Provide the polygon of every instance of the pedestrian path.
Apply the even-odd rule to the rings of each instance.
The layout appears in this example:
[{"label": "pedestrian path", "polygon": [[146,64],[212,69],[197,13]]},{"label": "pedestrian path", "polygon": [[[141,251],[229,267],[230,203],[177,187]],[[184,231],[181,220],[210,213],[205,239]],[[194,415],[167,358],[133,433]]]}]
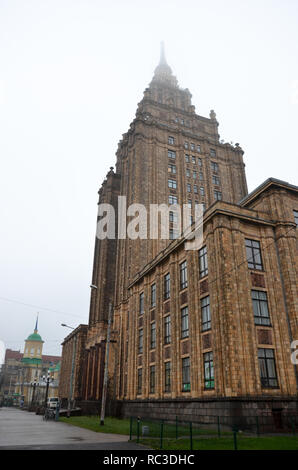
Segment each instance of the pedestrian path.
[{"label": "pedestrian path", "polygon": [[144,447],[128,442],[129,436],[114,434],[97,433],[86,429],[81,428],[59,421],[44,421],[42,417],[34,413],[13,408],[0,408],[0,449],[25,449],[78,449],[133,450],[144,450]]}]

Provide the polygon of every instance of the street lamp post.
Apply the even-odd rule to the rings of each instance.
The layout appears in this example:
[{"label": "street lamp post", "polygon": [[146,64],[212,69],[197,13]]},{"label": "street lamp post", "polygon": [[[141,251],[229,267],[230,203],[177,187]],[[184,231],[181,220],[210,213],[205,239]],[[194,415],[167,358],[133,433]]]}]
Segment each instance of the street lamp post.
[{"label": "street lamp post", "polygon": [[37,385],[38,387],[39,383],[37,383],[37,380],[35,376],[33,383],[32,381],[31,384],[31,385],[33,388],[31,403],[30,409],[32,409],[34,404],[35,395],[36,387]]},{"label": "street lamp post", "polygon": [[46,390],[44,406],[46,410],[47,407],[47,403],[49,387],[50,382],[54,381],[53,380],[53,379],[50,374],[50,370],[49,372],[48,370],[47,377],[43,376],[43,379],[46,383]]}]

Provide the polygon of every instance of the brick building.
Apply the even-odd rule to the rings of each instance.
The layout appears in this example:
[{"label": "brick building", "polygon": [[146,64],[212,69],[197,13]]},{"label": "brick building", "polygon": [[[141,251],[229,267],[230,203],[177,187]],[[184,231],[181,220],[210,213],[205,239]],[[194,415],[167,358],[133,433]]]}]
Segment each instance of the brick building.
[{"label": "brick building", "polygon": [[196,114],[189,91],[180,88],[167,63],[162,49],[160,62],[151,82],[138,106],[135,118],[118,146],[115,173],[111,167],[99,192],[99,203],[110,203],[118,211],[118,196],[126,196],[126,205],[141,204],[149,210],[151,204],[187,204],[194,219],[196,205],[204,204],[204,241],[199,250],[185,250],[185,240],[176,233],[174,213],[169,212],[169,236],[165,239],[130,239],[122,236],[116,223],[116,238],[100,240],[96,237],[92,285],[89,322],[85,346],[80,357],[83,373],[80,389],[81,404],[86,410],[90,404],[100,406],[109,300],[114,303],[112,340],[109,369],[109,397],[119,405],[116,409],[124,415],[169,417],[174,413],[182,417],[214,414],[214,408],[222,415],[244,414],[254,410],[297,410],[297,368],[291,363],[291,342],[298,338],[297,269],[297,187],[271,177],[248,196],[242,148],[238,144],[234,145],[221,142],[214,110],[208,119]]}]

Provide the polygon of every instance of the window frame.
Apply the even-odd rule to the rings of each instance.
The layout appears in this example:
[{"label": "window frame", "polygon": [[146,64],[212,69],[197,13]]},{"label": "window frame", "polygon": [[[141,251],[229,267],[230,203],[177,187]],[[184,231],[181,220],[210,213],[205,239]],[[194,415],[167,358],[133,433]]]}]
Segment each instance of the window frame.
[{"label": "window frame", "polygon": [[[213,351],[210,351],[203,354],[204,374],[204,389],[207,390],[214,390],[215,386],[214,373],[214,368]],[[208,371],[208,374],[205,373]]]},{"label": "window frame", "polygon": [[[264,388],[276,389],[279,388],[277,370],[276,365],[275,354],[275,350],[271,348],[258,348],[258,357],[260,376],[261,387]],[[269,375],[270,368],[274,370],[274,376]],[[269,358],[269,352],[273,354]],[[263,372],[265,372],[265,376],[261,376]],[[274,381],[274,384],[270,384],[270,381]],[[260,356],[262,351],[263,354],[264,352],[264,356]]]},{"label": "window frame", "polygon": [[181,339],[184,339],[189,337],[189,315],[188,306],[184,306],[186,307],[181,308]]},{"label": "window frame", "polygon": [[[255,240],[246,238],[245,239],[246,257],[248,265],[248,268],[251,269],[260,271],[264,271],[262,255],[261,243],[259,240]],[[259,258],[261,263],[256,262],[255,260],[256,256],[260,257]],[[251,256],[248,255],[248,249],[252,251]],[[258,246],[253,246],[253,242],[254,243],[258,244]],[[248,242],[252,243],[250,244],[252,245],[248,245]],[[257,255],[255,253],[256,251]]]}]

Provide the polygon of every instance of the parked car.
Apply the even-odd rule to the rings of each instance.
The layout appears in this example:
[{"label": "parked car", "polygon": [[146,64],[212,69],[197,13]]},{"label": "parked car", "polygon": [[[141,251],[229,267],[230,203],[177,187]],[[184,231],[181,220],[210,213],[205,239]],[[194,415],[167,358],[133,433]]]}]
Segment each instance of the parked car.
[{"label": "parked car", "polygon": [[52,397],[47,399],[47,408],[56,409],[57,405],[59,401],[59,398],[57,397]]}]

